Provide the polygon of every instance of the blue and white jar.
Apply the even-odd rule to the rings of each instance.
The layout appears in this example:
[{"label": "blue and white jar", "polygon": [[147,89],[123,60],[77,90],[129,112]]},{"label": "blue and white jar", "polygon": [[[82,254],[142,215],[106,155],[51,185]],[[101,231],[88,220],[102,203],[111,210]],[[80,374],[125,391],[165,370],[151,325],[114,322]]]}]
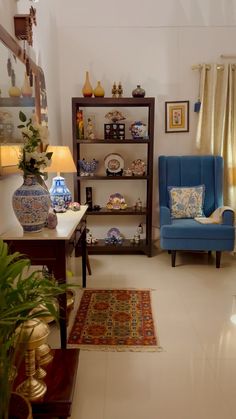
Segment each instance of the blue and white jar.
[{"label": "blue and white jar", "polygon": [[38,182],[36,176],[32,175],[28,175],[24,177],[24,181],[22,185],[14,192],[12,200],[13,209],[18,220],[23,228],[24,232],[38,232],[42,230],[45,225],[48,216],[49,210],[51,203],[50,199],[50,195],[47,189],[43,188]]},{"label": "blue and white jar", "polygon": [[146,124],[140,121],[135,121],[135,122],[131,124],[130,128],[131,134],[133,139],[148,139],[148,135],[147,126]]}]

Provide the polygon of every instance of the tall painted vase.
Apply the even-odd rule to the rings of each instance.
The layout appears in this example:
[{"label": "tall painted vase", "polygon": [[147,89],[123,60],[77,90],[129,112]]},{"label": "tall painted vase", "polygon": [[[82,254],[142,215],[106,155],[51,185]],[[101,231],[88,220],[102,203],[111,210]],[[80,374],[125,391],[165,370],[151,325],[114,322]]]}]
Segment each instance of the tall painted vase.
[{"label": "tall painted vase", "polygon": [[51,204],[49,192],[38,183],[36,176],[32,175],[28,175],[24,177],[24,181],[22,185],[14,192],[12,200],[13,209],[18,220],[23,228],[24,232],[31,233],[38,232],[42,230],[45,225],[48,216],[49,210]]}]

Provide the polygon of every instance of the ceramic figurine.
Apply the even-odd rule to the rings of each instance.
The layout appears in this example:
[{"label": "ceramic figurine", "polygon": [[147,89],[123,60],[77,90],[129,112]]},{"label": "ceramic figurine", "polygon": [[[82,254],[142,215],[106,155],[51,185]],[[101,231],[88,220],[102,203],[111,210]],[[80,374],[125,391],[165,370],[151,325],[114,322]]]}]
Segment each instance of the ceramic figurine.
[{"label": "ceramic figurine", "polygon": [[119,82],[117,91],[119,99],[120,98],[122,98],[123,94],[123,89],[121,83],[122,82]]},{"label": "ceramic figurine", "polygon": [[112,88],[112,97],[115,98],[117,97],[117,87],[115,81]]},{"label": "ceramic figurine", "polygon": [[78,160],[78,163],[81,170],[81,173],[80,171],[81,176],[93,176],[97,168],[99,162],[97,161],[99,160],[94,159],[90,161],[87,161],[83,158],[82,160]]},{"label": "ceramic figurine", "polygon": [[76,118],[77,134],[77,139],[84,139],[84,127],[83,112],[82,110],[78,110],[76,113]]},{"label": "ceramic figurine", "polygon": [[143,227],[142,223],[140,223],[137,229],[137,233],[139,234],[143,234]]},{"label": "ceramic figurine", "polygon": [[86,243],[90,245],[91,244],[96,244],[98,241],[99,240],[94,237],[93,236],[89,229],[87,229],[86,232]]},{"label": "ceramic figurine", "polygon": [[91,118],[88,118],[87,122],[86,133],[87,139],[94,140],[95,138],[94,129],[93,124]]},{"label": "ceramic figurine", "polygon": [[79,211],[80,209],[80,204],[77,202],[71,202],[69,205],[69,209],[73,211]]},{"label": "ceramic figurine", "polygon": [[66,205],[64,200],[60,198],[61,199],[58,199],[56,204],[54,206],[53,211],[56,213],[62,213],[66,212]]},{"label": "ceramic figurine", "polygon": [[58,223],[58,221],[56,213],[55,213],[51,211],[50,210],[46,221],[46,227],[50,229],[55,229]]}]

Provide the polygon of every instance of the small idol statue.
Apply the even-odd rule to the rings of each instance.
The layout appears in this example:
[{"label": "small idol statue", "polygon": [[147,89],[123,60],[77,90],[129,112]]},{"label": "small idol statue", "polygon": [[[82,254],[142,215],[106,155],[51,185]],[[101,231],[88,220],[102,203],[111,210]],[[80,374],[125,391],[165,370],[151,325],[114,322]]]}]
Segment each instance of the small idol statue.
[{"label": "small idol statue", "polygon": [[86,130],[87,134],[87,139],[94,140],[95,138],[93,123],[91,119],[92,118],[88,118],[87,122],[87,126]]}]

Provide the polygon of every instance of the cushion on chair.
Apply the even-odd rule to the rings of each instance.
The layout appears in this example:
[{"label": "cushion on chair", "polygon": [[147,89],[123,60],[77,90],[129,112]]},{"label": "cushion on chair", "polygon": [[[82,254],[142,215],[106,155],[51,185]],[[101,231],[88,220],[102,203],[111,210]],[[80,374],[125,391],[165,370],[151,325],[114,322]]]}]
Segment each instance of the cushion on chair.
[{"label": "cushion on chair", "polygon": [[205,225],[199,223],[193,219],[177,219],[172,221],[172,225],[163,225],[161,228],[161,233],[163,238],[182,239],[195,239],[200,238],[204,240],[210,239],[219,240],[230,239],[230,240],[234,238],[234,230],[231,226],[211,224]]},{"label": "cushion on chair", "polygon": [[172,218],[189,218],[200,217],[204,216],[203,210],[205,191],[205,185],[200,185],[198,186],[187,187],[183,187],[169,186],[168,188],[170,201],[169,204],[170,209]]}]

